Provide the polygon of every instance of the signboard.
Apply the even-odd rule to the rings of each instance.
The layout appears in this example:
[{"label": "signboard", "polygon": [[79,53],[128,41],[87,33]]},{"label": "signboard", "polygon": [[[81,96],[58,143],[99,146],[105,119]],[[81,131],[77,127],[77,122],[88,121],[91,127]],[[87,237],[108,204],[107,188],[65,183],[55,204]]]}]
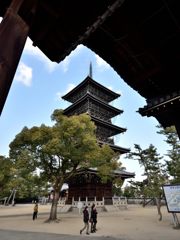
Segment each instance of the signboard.
[{"label": "signboard", "polygon": [[163,188],[164,192],[167,205],[168,211],[169,212],[176,213],[180,212],[180,184],[176,184],[178,185],[164,185]]}]

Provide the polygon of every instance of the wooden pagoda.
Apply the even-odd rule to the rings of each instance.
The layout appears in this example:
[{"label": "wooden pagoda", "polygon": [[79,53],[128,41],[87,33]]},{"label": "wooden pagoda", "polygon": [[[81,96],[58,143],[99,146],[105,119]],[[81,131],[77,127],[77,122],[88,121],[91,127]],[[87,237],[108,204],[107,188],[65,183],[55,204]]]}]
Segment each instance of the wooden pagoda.
[{"label": "wooden pagoda", "polygon": [[118,151],[121,154],[129,152],[129,149],[121,147],[115,145],[112,137],[118,134],[125,132],[127,130],[112,124],[111,118],[112,118],[122,113],[123,111],[116,108],[110,105],[109,103],[120,96],[120,95],[112,91],[100,84],[93,80],[91,76],[89,75],[77,86],[61,98],[68,101],[72,103],[69,107],[64,110],[64,114],[68,116],[84,113],[88,113],[90,115],[96,126],[96,133],[97,139],[100,144],[108,144],[114,151]]},{"label": "wooden pagoda", "polygon": [[[115,145],[112,137],[118,134],[125,132],[127,130],[112,124],[111,118],[112,118],[124,112],[110,105],[109,103],[120,96],[120,95],[110,90],[92,79],[92,75],[91,66],[90,67],[90,74],[82,82],[69,92],[61,98],[72,103],[71,105],[64,110],[64,114],[68,116],[84,113],[88,113],[94,122],[96,126],[96,136],[99,144],[107,144],[115,151],[121,154],[129,152],[130,150],[126,148]],[[72,197],[76,198],[81,197],[91,197],[96,196],[99,200],[103,197],[107,198],[112,198],[112,181],[110,181],[105,184],[103,184],[97,174],[96,170],[84,169],[80,169],[78,174],[74,177],[68,182],[69,188],[68,200],[72,199]],[[134,177],[134,173],[128,173],[120,171],[118,177],[120,177],[123,182],[124,179]]]}]

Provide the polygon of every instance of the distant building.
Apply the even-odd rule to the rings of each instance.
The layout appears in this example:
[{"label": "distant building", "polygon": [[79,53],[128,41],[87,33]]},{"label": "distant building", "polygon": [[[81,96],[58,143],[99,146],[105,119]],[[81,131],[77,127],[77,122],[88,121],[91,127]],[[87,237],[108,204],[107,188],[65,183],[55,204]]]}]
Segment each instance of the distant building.
[{"label": "distant building", "polygon": [[96,196],[96,201],[101,201],[103,197],[106,205],[107,204],[112,203],[113,192],[112,185],[112,181],[114,178],[118,178],[122,180],[122,183],[125,179],[130,178],[132,178],[136,175],[133,173],[118,169],[111,174],[113,176],[111,180],[109,180],[105,183],[102,183],[100,176],[98,176],[97,171],[96,169],[91,168],[89,169],[79,169],[78,174],[71,178],[68,182],[69,187],[68,194],[68,203],[71,203],[73,198],[74,198],[75,202],[79,200],[80,197],[81,201],[85,201],[85,200],[87,196],[89,201],[93,201]]}]

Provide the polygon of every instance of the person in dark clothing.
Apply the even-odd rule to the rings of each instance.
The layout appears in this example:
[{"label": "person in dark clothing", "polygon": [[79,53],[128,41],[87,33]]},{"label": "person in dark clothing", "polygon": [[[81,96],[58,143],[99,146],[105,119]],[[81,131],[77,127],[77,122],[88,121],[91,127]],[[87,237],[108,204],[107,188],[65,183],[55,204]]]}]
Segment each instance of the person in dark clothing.
[{"label": "person in dark clothing", "polygon": [[91,233],[93,233],[93,217],[92,219],[93,215],[93,209],[95,205],[94,202],[91,207],[91,214],[90,218],[91,228]]},{"label": "person in dark clothing", "polygon": [[94,203],[91,208],[91,233],[96,232],[97,231],[96,227],[97,223],[97,214],[98,214]]},{"label": "person in dark clothing", "polygon": [[84,227],[80,230],[80,234],[82,234],[82,233],[86,228],[86,234],[89,235],[89,214],[88,207],[87,205],[83,211],[83,215]]}]

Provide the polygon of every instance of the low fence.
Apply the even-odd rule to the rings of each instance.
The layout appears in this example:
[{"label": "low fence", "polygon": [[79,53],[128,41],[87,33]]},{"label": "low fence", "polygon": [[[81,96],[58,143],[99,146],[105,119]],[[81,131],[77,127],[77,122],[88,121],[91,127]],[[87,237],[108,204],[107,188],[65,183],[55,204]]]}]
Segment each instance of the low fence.
[{"label": "low fence", "polygon": [[[156,205],[155,199],[153,198],[127,198],[127,203],[130,204],[143,204],[141,205],[145,204],[146,206],[146,204],[151,205]],[[161,199],[161,204],[164,205],[166,204],[165,199]]]},{"label": "low fence", "polygon": [[97,208],[103,208],[105,204],[104,203],[104,199],[103,197],[101,201],[97,201],[96,197],[95,196],[93,200],[92,198],[90,199],[89,200],[87,196],[84,201],[79,197],[78,201],[75,201],[73,197],[72,200],[72,207],[75,208],[84,208],[86,206],[91,207],[93,203],[95,204]]},{"label": "low fence", "polygon": [[[83,202],[79,196],[79,198],[76,202],[73,197],[72,202],[72,207],[75,208],[84,208],[86,206],[90,207],[94,203],[97,209],[98,208],[100,209],[98,210],[102,210],[106,204],[105,203],[105,198],[101,198],[103,199],[100,201],[98,199],[98,202],[95,196],[94,199],[88,199],[88,196]],[[117,208],[123,207],[127,208],[128,202],[127,204],[127,200],[126,198],[118,197],[112,197],[111,202],[112,200],[112,205],[115,207],[119,207]]]},{"label": "low fence", "polygon": [[[147,199],[141,198],[133,198],[119,197],[115,196],[115,197],[102,198],[101,200],[96,198],[97,197],[90,197],[82,198],[80,197],[76,199],[72,198],[70,202],[68,203],[70,206],[71,204],[73,208],[77,208],[82,206],[82,208],[86,206],[90,207],[94,202],[97,208],[102,208],[106,205],[112,205],[116,207],[127,206],[129,205],[127,204],[135,204],[156,205],[154,198],[145,198]],[[50,199],[45,197],[42,197],[37,200],[40,204],[45,205],[51,203],[52,199],[51,201]],[[67,199],[65,198],[60,198],[58,202],[58,206],[62,207],[67,204]],[[7,199],[7,197],[5,198],[0,199],[0,204],[2,204],[6,205]],[[166,204],[165,199],[162,199],[161,202],[162,206]],[[29,202],[33,202],[32,199],[27,199],[30,201],[21,201],[24,203]],[[17,203],[22,203],[17,199],[16,204]]]},{"label": "low fence", "polygon": [[5,198],[1,198],[0,201],[0,205],[6,205],[6,203],[8,199],[8,197],[3,197]]},{"label": "low fence", "polygon": [[127,203],[127,198],[118,197],[114,197],[112,198],[113,206],[120,208],[123,207],[127,208],[128,202]]}]

